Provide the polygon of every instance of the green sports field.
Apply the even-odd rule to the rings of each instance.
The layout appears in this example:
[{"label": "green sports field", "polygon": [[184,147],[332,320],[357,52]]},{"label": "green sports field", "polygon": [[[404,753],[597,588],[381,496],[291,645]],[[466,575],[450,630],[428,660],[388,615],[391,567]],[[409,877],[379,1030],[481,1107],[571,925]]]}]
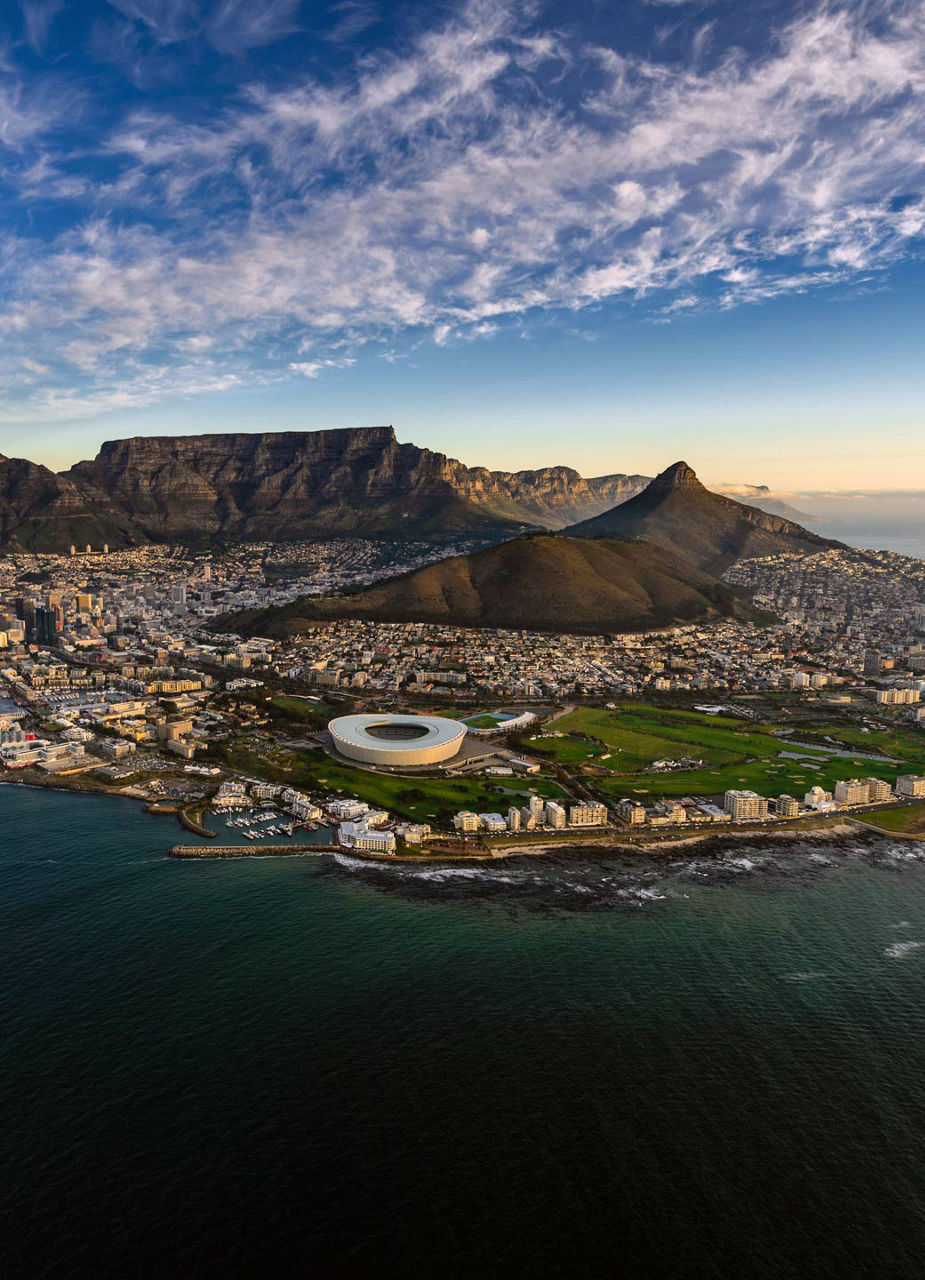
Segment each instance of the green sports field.
[{"label": "green sports field", "polygon": [[[748,720],[627,703],[616,710],[583,707],[550,723],[550,729],[575,736],[556,738],[531,737],[526,744],[530,750],[567,767],[593,766],[598,790],[614,797],[636,794],[668,795],[717,794],[731,788],[747,787],[769,795],[786,793],[801,795],[816,783],[831,790],[838,779],[872,776],[894,781],[898,772],[925,770],[925,736],[913,728],[863,734],[858,725],[836,725],[820,720],[805,747],[790,747],[787,740]],[[837,740],[825,744],[872,754],[884,751],[899,761],[867,760],[852,755],[836,756],[812,748],[827,735]],[[684,758],[702,759],[703,765],[696,769],[664,773],[651,771],[654,760]],[[801,753],[801,760],[780,757],[784,751]]]}]

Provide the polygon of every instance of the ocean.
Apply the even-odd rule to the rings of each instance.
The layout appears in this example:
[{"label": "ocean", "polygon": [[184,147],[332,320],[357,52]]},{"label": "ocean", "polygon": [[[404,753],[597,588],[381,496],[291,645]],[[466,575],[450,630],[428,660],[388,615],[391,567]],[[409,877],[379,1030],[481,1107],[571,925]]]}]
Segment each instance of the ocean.
[{"label": "ocean", "polygon": [[798,494],[792,500],[804,517],[799,521],[819,533],[859,548],[888,550],[925,560],[925,491],[874,493],[869,492]]},{"label": "ocean", "polygon": [[372,865],[343,856],[179,862],[165,856],[180,828],[123,800],[0,786],[0,1159],[0,1265],[13,1277],[554,1276],[920,1279],[925,1233],[925,847],[881,838],[676,848],[662,863],[579,852],[481,865]]}]

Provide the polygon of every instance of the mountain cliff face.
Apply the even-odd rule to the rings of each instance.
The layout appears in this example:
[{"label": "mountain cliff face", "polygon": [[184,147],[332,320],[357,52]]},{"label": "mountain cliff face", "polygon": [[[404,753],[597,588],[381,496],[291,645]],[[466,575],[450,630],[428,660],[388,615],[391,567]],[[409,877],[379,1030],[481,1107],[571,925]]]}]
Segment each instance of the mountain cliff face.
[{"label": "mountain cliff face", "polygon": [[599,510],[644,487],[645,478],[617,476],[588,481],[566,467],[507,474],[467,466],[442,454],[398,441],[391,427],[301,433],[213,435],[169,438],[136,438],[104,444],[96,460],[73,467],[69,476],[98,502],[106,494],[149,536],[221,535],[247,539],[300,538],[322,533],[383,533],[410,526],[417,531],[469,529],[493,525],[567,524],[576,512]]},{"label": "mountain cliff face", "polygon": [[644,491],[610,511],[572,526],[568,531],[571,536],[642,539],[685,558],[701,570],[718,576],[737,559],[788,553],[806,554],[839,545],[781,517],[706,490],[686,462],[677,462],[658,475]]},{"label": "mountain cliff face", "polygon": [[99,502],[93,501],[66,475],[57,475],[47,468],[22,459],[10,459],[0,456],[0,545],[13,544],[40,550],[64,550],[72,543],[79,545],[109,543],[115,546],[127,545],[139,540],[123,513],[116,512],[103,494]]},{"label": "mountain cliff face", "polygon": [[0,477],[0,540],[34,548],[65,550],[71,542],[122,546],[145,540],[281,540],[344,534],[360,535],[440,532],[532,526],[556,528],[603,511],[644,488],[646,477],[616,475],[587,479],[565,466],[510,473],[469,467],[442,454],[398,441],[391,426],[330,431],[129,438],[105,443],[96,458],[59,475],[21,460],[4,460]]}]

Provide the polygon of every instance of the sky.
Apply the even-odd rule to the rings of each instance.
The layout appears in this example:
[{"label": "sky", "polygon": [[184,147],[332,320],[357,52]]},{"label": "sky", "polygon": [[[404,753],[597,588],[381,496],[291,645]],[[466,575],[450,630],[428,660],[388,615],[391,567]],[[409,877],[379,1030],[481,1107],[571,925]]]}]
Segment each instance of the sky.
[{"label": "sky", "polygon": [[394,425],[398,436],[488,467],[515,469],[566,462],[587,474],[656,471],[683,456],[707,482],[763,483],[783,492],[925,489],[925,0],[445,0],[0,0],[0,452],[63,468],[120,435]]}]

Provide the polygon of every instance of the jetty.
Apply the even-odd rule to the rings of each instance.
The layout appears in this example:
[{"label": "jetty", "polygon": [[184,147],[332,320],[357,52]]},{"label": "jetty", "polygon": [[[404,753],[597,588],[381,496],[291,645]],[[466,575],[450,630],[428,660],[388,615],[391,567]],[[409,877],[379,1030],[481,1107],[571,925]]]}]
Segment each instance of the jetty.
[{"label": "jetty", "polygon": [[280,845],[252,845],[175,845],[168,851],[171,857],[183,859],[233,858],[263,856],[292,856],[343,851],[338,844]]}]

